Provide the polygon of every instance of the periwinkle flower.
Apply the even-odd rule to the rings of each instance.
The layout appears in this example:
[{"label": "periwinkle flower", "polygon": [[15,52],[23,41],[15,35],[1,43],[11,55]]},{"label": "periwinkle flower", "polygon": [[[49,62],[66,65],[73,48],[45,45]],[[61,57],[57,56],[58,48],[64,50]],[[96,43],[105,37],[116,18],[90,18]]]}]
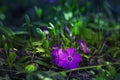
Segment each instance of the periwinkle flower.
[{"label": "periwinkle flower", "polygon": [[70,34],[70,31],[68,27],[66,25],[65,30],[68,34]]},{"label": "periwinkle flower", "polygon": [[67,48],[66,50],[58,49],[53,50],[52,52],[52,56],[54,59],[54,61],[55,65],[56,65],[62,68],[67,69],[71,69],[78,68],[79,64],[82,59],[79,53],[76,53],[75,49],[73,48]]},{"label": "periwinkle flower", "polygon": [[54,3],[56,1],[54,0],[49,0],[50,3]]},{"label": "periwinkle flower", "polygon": [[57,44],[54,44],[53,47],[54,51],[55,50],[59,49]]},{"label": "periwinkle flower", "polygon": [[[83,40],[79,40],[78,42],[82,48],[84,52],[84,53],[88,53],[89,52],[88,48],[86,44]],[[81,48],[80,47],[80,49],[81,49]]]},{"label": "periwinkle flower", "polygon": [[67,25],[65,28],[65,30],[71,37],[72,35],[72,33],[71,33],[69,28],[68,27]]},{"label": "periwinkle flower", "polygon": [[45,2],[54,3],[55,3],[55,0],[44,0]]}]

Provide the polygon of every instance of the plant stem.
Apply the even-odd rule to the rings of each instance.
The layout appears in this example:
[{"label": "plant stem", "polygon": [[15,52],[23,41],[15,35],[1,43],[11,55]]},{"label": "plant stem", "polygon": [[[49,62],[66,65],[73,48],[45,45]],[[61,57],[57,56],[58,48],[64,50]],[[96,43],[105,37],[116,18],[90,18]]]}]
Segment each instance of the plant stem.
[{"label": "plant stem", "polygon": [[52,76],[57,75],[63,72],[67,73],[68,72],[79,70],[88,69],[97,68],[99,65],[100,67],[112,65],[116,65],[120,64],[120,63],[111,63],[109,64],[104,64],[91,66],[87,66],[74,69],[63,71],[59,71],[61,72],[54,73],[49,76]]}]

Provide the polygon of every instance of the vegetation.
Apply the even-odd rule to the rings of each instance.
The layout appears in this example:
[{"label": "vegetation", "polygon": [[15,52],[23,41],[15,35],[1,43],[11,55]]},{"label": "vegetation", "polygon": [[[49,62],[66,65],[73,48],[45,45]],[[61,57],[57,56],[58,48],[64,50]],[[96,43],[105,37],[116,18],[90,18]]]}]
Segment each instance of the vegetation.
[{"label": "vegetation", "polygon": [[[116,18],[115,12],[114,14],[111,9],[107,4],[107,0],[98,0],[100,4],[96,6],[97,2],[95,2],[96,0],[90,0],[92,1],[86,0],[41,0],[37,1],[29,0],[21,1],[23,0],[17,0],[11,1],[5,0],[1,0],[2,5],[0,7],[0,79],[3,80],[119,80],[120,76],[120,57],[119,59],[120,53],[120,35],[119,37],[120,30],[119,17]],[[80,54],[82,58],[77,68],[69,69],[65,69],[60,66],[54,64],[54,57],[52,57],[52,52],[56,47],[65,50],[72,47],[76,49],[76,52]],[[81,50],[81,46],[78,41],[83,40],[87,46],[89,51],[86,55],[84,50]],[[3,5],[8,3],[13,3],[13,5]]]}]

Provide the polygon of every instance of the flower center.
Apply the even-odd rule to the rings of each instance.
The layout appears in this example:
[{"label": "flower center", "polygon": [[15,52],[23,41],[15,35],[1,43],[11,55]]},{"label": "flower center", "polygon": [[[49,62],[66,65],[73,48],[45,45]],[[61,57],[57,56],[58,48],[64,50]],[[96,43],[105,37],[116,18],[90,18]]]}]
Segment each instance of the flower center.
[{"label": "flower center", "polygon": [[68,60],[71,61],[72,61],[72,57],[70,56],[68,56]]}]

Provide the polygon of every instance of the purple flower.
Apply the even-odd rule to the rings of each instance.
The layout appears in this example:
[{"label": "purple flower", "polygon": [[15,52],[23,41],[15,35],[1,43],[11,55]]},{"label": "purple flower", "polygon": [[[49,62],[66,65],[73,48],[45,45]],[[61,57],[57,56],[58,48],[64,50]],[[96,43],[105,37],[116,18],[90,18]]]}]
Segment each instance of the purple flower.
[{"label": "purple flower", "polygon": [[54,3],[56,1],[54,0],[44,0],[45,2]]},{"label": "purple flower", "polygon": [[73,48],[67,48],[66,50],[58,49],[53,50],[52,52],[52,56],[54,59],[54,61],[55,65],[56,65],[62,68],[67,69],[71,69],[78,68],[79,64],[82,59],[79,53],[76,53],[75,49]]},{"label": "purple flower", "polygon": [[54,0],[49,0],[50,3],[54,3],[56,1]]},{"label": "purple flower", "polygon": [[70,36],[72,36],[72,33],[71,33],[69,28],[68,28],[66,25],[65,30],[69,35]]},{"label": "purple flower", "polygon": [[82,50],[83,48],[84,52],[84,53],[88,53],[89,52],[88,48],[86,44],[83,40],[79,40],[78,42],[80,45],[80,49]]},{"label": "purple flower", "polygon": [[53,47],[54,50],[57,50],[58,49],[58,45],[56,44],[54,44]]},{"label": "purple flower", "polygon": [[68,27],[66,25],[65,30],[68,34],[70,34],[70,31]]}]

